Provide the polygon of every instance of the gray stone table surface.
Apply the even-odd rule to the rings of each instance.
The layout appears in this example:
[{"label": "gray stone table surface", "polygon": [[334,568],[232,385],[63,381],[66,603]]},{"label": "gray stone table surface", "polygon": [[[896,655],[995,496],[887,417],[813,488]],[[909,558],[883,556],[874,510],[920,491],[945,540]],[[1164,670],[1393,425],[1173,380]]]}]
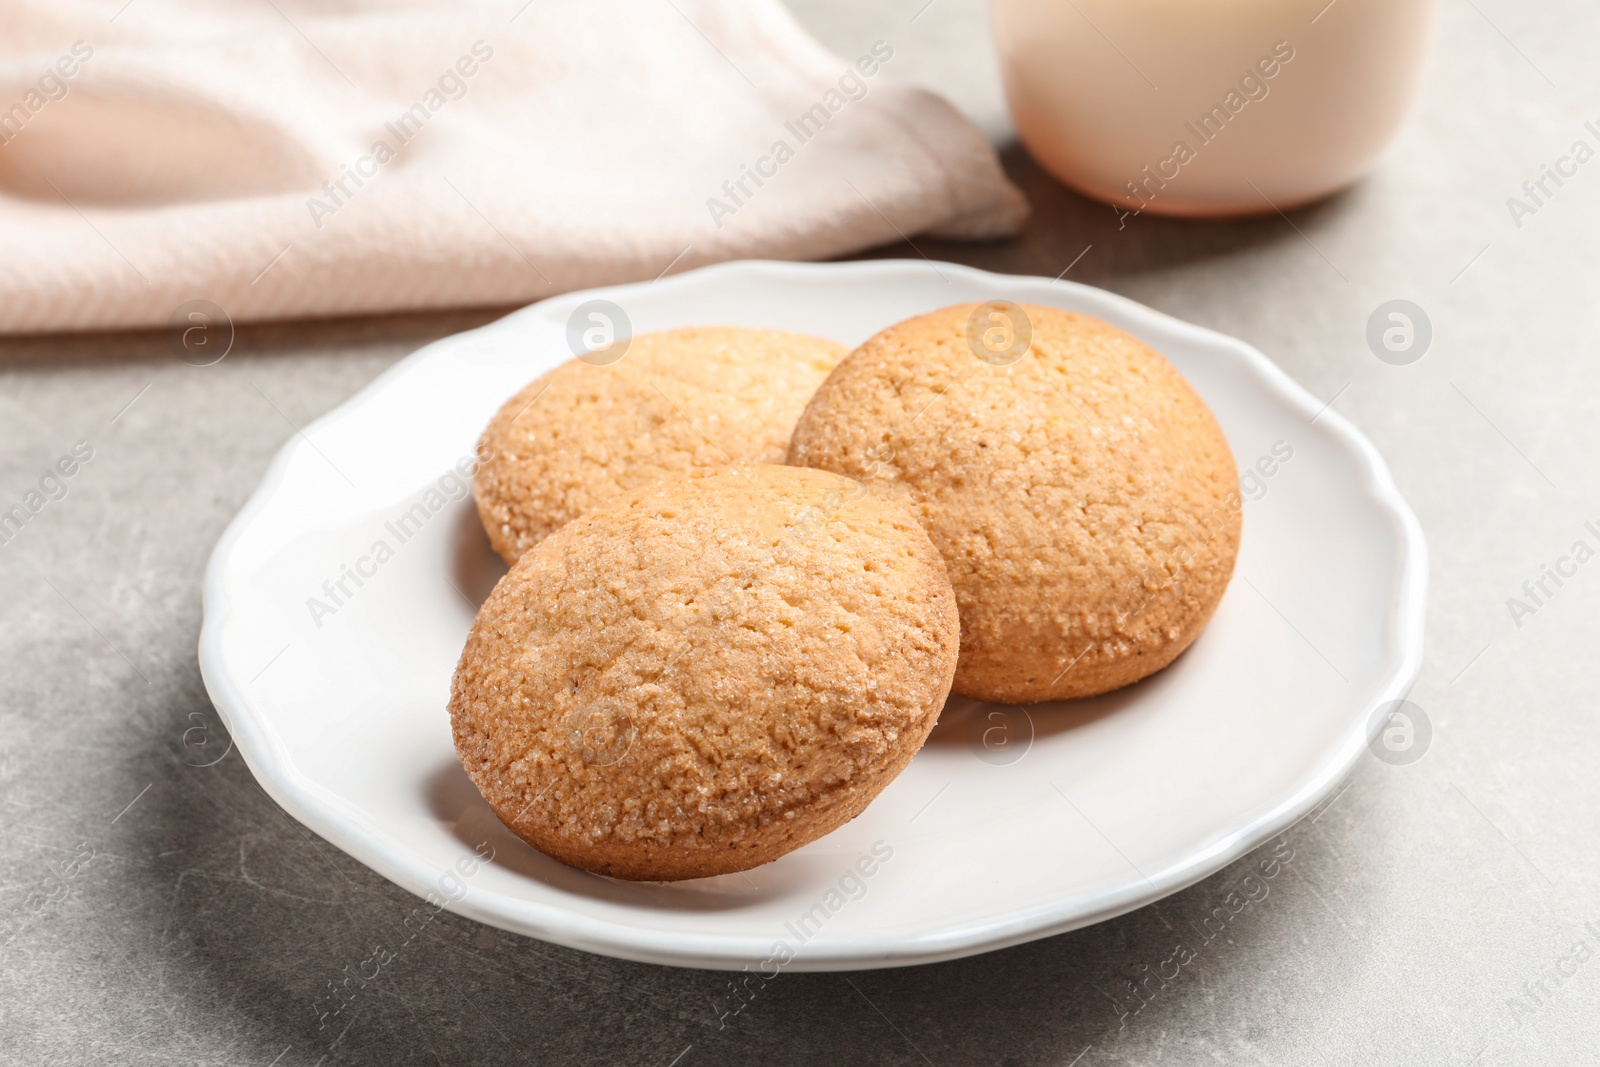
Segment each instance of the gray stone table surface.
[{"label": "gray stone table surface", "polygon": [[[1334,798],[1285,835],[1294,861],[1179,978],[1136,1001],[1127,990],[1169,955],[1178,930],[1222,902],[1251,860],[1116,921],[961,962],[849,975],[782,975],[726,1027],[718,1027],[726,975],[615,961],[522,938],[446,914],[331,1027],[319,1028],[317,998],[413,908],[415,899],[289,820],[228,747],[195,665],[202,571],[210,549],[287,437],[424,342],[493,318],[499,311],[244,327],[224,362],[200,369],[177,361],[157,333],[0,340],[0,508],[18,501],[79,440],[93,454],[0,557],[0,1063],[365,1064],[975,1064],[1600,1063],[1600,750],[1594,658],[1600,639],[1600,564],[1581,566],[1520,619],[1507,606],[1600,520],[1597,305],[1600,282],[1600,162],[1583,168],[1518,227],[1505,202],[1600,120],[1600,10],[1576,1],[1444,0],[1420,102],[1402,136],[1367,181],[1312,209],[1229,224],[1130,219],[1063,191],[1014,148],[1004,159],[1036,210],[1018,239],[979,246],[920,240],[880,254],[939,257],[1018,274],[1069,275],[1252,342],[1366,432],[1382,451],[1428,534],[1432,563],[1425,665],[1413,695],[1435,731],[1424,759],[1404,767],[1365,758]],[[998,136],[1005,130],[981,6],[920,0],[797,4],[815,33],[846,55],[877,36],[897,41],[912,76],[942,87]],[[1416,301],[1433,323],[1432,348],[1411,366],[1380,363],[1364,341],[1368,315],[1393,297]]]}]

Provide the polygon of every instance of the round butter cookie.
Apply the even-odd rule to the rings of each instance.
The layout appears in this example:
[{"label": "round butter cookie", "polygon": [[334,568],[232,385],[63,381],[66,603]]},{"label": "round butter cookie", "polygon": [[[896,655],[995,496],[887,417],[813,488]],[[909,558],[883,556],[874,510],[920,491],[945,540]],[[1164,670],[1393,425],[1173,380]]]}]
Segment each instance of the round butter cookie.
[{"label": "round butter cookie", "polygon": [[575,358],[536,379],[500,407],[480,441],[479,455],[488,457],[475,474],[473,488],[479,514],[494,548],[510,563],[595,504],[691,468],[736,463],[782,463],[793,424],[810,396],[847,350],[835,341],[781,331],[730,327],[680,328],[633,337],[620,361],[600,366]]},{"label": "round butter cookie", "polygon": [[796,425],[787,460],[860,479],[876,494],[902,501],[918,516],[944,559],[960,606],[961,652],[953,689],[977,700],[1022,703],[1089,696],[1130,684],[1168,665],[1199,635],[1226,589],[1239,545],[1241,500],[1231,451],[1211,411],[1171,364],[1144,343],[1098,319],[1047,307],[992,302],[945,308],[889,327],[848,356],[819,389]]},{"label": "round butter cookie", "polygon": [[453,678],[450,711],[456,748],[464,768],[502,821],[532,846],[575,867],[619,878],[669,880],[729,873],[766,863],[836,828],[858,814],[911,760],[938,719],[955,669],[960,634],[954,595],[935,547],[912,515],[837,475],[774,464],[704,469],[616,497],[562,528],[518,561],[480,609]]}]

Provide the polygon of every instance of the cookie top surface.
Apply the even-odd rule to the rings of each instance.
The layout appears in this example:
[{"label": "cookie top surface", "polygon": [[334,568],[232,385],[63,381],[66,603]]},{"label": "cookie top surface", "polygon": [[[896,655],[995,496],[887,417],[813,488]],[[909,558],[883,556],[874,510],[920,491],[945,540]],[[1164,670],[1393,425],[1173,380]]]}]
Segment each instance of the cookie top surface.
[{"label": "cookie top surface", "polygon": [[810,396],[847,350],[834,341],[781,331],[731,327],[682,328],[635,336],[620,361],[601,366],[574,359],[535,379],[503,405],[484,433],[478,453],[487,457],[474,478],[474,493],[482,521],[496,550],[510,562],[589,508],[620,494],[696,467],[736,463],[782,463],[793,424]]},{"label": "cookie top surface", "polygon": [[671,879],[731,872],[764,863],[852,819],[909,762],[937,720],[953,675],[960,635],[954,598],[939,555],[914,517],[834,474],[790,467],[757,465],[699,471],[624,495],[575,520],[522,557],[478,612],[454,678],[450,708],[457,751],[466,770],[502,820],[536,848],[583,869],[626,878]]},{"label": "cookie top surface", "polygon": [[820,388],[795,427],[788,462],[843,473],[908,506],[924,525],[946,562],[960,608],[962,636],[955,691],[978,699],[1024,703],[1089,695],[1126,685],[1168,664],[1200,633],[1230,579],[1241,530],[1238,479],[1230,449],[1211,411],[1170,363],[1139,340],[1093,317],[1040,306],[966,304],[922,315],[884,330],[846,358]]}]

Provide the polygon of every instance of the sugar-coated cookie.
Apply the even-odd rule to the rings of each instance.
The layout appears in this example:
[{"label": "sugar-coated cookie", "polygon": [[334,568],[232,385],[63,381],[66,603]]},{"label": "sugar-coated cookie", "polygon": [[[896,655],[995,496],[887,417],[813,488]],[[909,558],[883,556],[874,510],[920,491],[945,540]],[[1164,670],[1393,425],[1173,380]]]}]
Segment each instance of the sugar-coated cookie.
[{"label": "sugar-coated cookie", "polygon": [[576,358],[537,378],[504,404],[485,431],[478,452],[487,458],[474,477],[474,493],[481,518],[493,546],[509,563],[586,510],[622,493],[696,467],[737,463],[782,463],[793,424],[810,396],[847,350],[836,342],[782,331],[728,327],[680,328],[633,337],[620,361],[600,366]]},{"label": "sugar-coated cookie", "polygon": [[616,497],[565,526],[520,559],[484,603],[473,625],[453,680],[450,710],[457,752],[465,769],[503,822],[537,849],[582,869],[628,879],[681,879],[745,870],[773,859],[853,819],[908,763],[937,721],[955,669],[960,634],[955,599],[939,555],[913,515],[838,475],[786,466],[748,465],[697,471]]},{"label": "sugar-coated cookie", "polygon": [[888,327],[847,357],[821,386],[795,427],[788,462],[838,472],[908,506],[922,522],[945,561],[961,612],[961,655],[953,689],[975,699],[1022,703],[1100,694],[1141,679],[1169,664],[1200,634],[1229,583],[1239,542],[1241,501],[1232,453],[1212,412],[1170,363],[1146,344],[1098,319],[1047,307],[994,303],[949,307]]}]

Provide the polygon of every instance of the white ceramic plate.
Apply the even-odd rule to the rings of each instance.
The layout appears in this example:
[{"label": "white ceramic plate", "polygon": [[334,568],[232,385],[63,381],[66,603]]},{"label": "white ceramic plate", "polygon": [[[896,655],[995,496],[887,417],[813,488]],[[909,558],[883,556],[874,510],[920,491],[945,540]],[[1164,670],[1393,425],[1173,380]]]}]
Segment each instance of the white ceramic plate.
[{"label": "white ceramic plate", "polygon": [[[205,584],[200,663],[209,691],[251,769],[271,796],[302,823],[393,881],[462,915],[548,941],[636,960],[715,968],[862,969],[956,958],[1087,925],[1139,907],[1207,876],[1287,827],[1331,792],[1380,725],[1382,705],[1406,694],[1420,666],[1426,565],[1422,533],[1371,444],[1249,346],[1091,287],[916,261],[826,264],[730,263],[648,283],[560,296],[420,350],[288,443],[214,552]],[[623,307],[636,333],[688,324],[736,324],[803,330],[854,345],[898,319],[956,302],[1006,298],[1090,312],[1138,335],[1170,358],[1216,411],[1242,471],[1278,451],[1271,475],[1249,483],[1237,575],[1206,632],[1173,666],[1137,686],[1091,701],[1018,710],[953,701],[928,745],[861,817],[827,837],[750,873],[671,884],[622,883],[571,869],[525,846],[499,824],[455,761],[446,710],[449,681],[475,609],[501,572],[451,466],[469,455],[490,414],[526,381],[569,357],[568,318],[579,305],[598,296]]]}]

